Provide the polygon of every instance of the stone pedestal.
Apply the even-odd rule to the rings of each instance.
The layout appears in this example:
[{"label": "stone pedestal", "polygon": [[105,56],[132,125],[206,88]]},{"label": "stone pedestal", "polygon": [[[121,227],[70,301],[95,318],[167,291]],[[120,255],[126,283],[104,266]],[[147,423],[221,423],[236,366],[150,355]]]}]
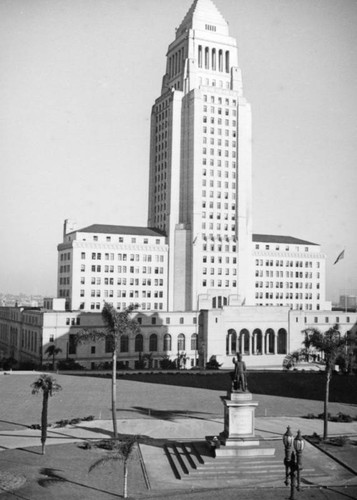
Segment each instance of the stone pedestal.
[{"label": "stone pedestal", "polygon": [[215,453],[216,457],[223,456],[251,457],[256,456],[272,456],[275,452],[275,448],[261,448],[259,439],[255,437],[255,410],[259,403],[252,400],[252,394],[249,392],[234,391],[226,397],[222,397],[222,401],[224,406],[224,431],[220,434],[219,439],[217,437],[208,439],[209,443],[215,448]]},{"label": "stone pedestal", "polygon": [[249,392],[232,392],[227,397],[223,397],[222,399],[224,406],[224,429],[223,436],[226,443],[229,442],[240,441],[244,438],[254,438],[255,434],[255,410],[258,405],[258,402],[252,400],[252,394]]}]

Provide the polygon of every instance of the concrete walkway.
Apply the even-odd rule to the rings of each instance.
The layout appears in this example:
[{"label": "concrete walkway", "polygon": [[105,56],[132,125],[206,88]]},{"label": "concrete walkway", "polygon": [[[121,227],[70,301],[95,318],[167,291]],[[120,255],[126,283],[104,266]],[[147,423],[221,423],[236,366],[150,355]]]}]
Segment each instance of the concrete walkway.
[{"label": "concrete walkway", "polygon": [[[200,480],[188,478],[184,481],[177,480],[174,475],[163,449],[163,442],[168,441],[204,441],[206,435],[218,435],[223,429],[223,419],[189,418],[179,418],[167,420],[149,417],[134,419],[118,419],[118,430],[120,434],[130,434],[140,436],[140,447],[150,486],[154,490],[180,490],[194,488],[204,488],[220,487],[219,481]],[[307,442],[304,452],[304,466],[307,476],[309,470],[308,485],[357,485],[357,476]],[[281,438],[289,424],[294,435],[300,429],[303,434],[309,435],[322,433],[322,421],[288,417],[261,417],[256,419],[256,436],[268,440],[275,449],[276,463],[281,465],[283,476],[283,446]],[[70,427],[49,429],[46,445],[53,445],[97,439],[108,438],[112,436],[112,422],[108,420],[97,420],[78,424]],[[5,431],[0,432],[0,450],[19,448],[26,448],[40,445],[40,430],[24,429],[23,430]],[[228,482],[229,485],[239,487],[249,486],[270,487],[280,487],[282,481],[263,476],[259,483],[255,477],[241,479],[233,479]],[[357,422],[347,423],[331,423],[329,425],[329,436],[357,436]],[[228,486],[225,478],[223,485]]]},{"label": "concrete walkway", "polygon": [[[146,417],[142,418],[118,419],[118,433],[125,434],[142,435],[157,439],[204,439],[208,435],[218,435],[223,429],[223,419],[187,418],[179,418],[167,420]],[[287,417],[257,417],[255,421],[255,431],[257,436],[264,438],[281,439],[289,424],[294,435],[300,429],[303,435],[322,434],[322,421],[318,419],[311,419]],[[46,445],[62,444],[72,442],[76,442],[88,439],[100,439],[112,437],[112,422],[108,420],[95,420],[87,422],[82,422],[74,426],[69,426],[62,428],[49,428]],[[39,445],[40,441],[41,431],[25,428],[12,431],[0,431],[0,450],[30,447]],[[329,436],[357,436],[357,421],[349,423],[341,423],[329,422]]]}]

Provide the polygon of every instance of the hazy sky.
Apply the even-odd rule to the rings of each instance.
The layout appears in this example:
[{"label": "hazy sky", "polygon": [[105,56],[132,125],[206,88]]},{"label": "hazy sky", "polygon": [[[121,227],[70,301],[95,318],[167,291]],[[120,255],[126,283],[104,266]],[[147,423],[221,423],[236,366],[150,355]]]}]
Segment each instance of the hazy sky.
[{"label": "hazy sky", "polygon": [[[152,104],[160,92],[167,48],[190,5],[190,0],[0,0],[0,147],[1,169],[0,214],[1,236],[0,291],[37,293],[53,296],[56,292],[57,244],[61,242],[64,218],[75,219],[81,228],[94,223],[146,226],[148,186],[150,116]],[[357,0],[215,0],[216,5],[230,25],[230,34],[238,40],[240,66],[243,73],[244,93],[253,108],[253,228],[255,233],[290,235],[321,244],[327,259],[327,298],[334,299],[346,289],[357,291],[357,188]],[[334,266],[333,262],[343,248],[346,258]]]}]

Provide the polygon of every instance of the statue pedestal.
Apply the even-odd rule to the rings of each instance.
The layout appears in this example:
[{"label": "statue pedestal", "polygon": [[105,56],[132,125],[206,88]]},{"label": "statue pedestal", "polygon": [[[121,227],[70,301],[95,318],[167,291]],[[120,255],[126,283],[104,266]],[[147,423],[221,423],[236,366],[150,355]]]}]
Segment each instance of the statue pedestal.
[{"label": "statue pedestal", "polygon": [[275,448],[261,448],[259,439],[255,438],[255,410],[259,403],[252,400],[252,394],[249,392],[232,391],[227,397],[221,397],[224,407],[224,430],[220,435],[219,439],[215,437],[213,440],[208,438],[209,443],[215,447],[215,456],[239,456],[243,457],[266,456],[272,456],[275,452]]},{"label": "statue pedestal", "polygon": [[258,405],[258,402],[252,400],[252,394],[249,392],[233,392],[227,397],[223,397],[222,399],[224,406],[224,430],[223,435],[225,439],[225,442],[230,441],[234,442],[243,438],[254,438],[255,434],[255,410]]}]

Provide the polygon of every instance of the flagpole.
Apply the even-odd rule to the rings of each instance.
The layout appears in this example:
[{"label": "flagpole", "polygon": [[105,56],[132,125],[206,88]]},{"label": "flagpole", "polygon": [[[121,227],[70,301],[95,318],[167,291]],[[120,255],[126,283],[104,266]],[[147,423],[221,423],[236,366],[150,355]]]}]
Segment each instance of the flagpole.
[{"label": "flagpole", "polygon": [[[344,252],[343,254],[343,261],[344,259],[343,265],[345,266],[344,273],[344,287],[345,305],[345,314],[347,314],[347,290],[346,285],[347,281],[345,260],[344,257]],[[345,250],[342,251],[345,252]]]}]

